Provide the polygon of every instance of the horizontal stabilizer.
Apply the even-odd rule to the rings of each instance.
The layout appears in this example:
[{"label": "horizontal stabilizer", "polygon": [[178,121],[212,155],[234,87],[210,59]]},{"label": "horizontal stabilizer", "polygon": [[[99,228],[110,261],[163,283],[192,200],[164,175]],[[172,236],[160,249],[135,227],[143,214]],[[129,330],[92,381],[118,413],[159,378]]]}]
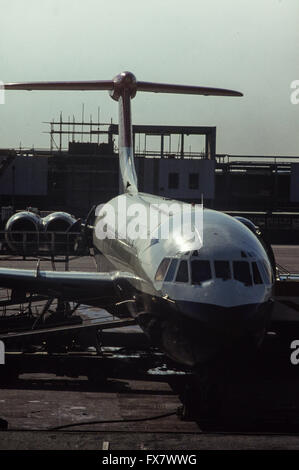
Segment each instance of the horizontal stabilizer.
[{"label": "horizontal stabilizer", "polygon": [[4,84],[4,88],[10,90],[26,90],[30,91],[35,90],[67,90],[71,91],[84,90],[113,90],[113,83],[112,79],[107,81],[73,81],[69,82],[65,81],[51,82],[34,82],[14,83],[10,83]]},{"label": "horizontal stabilizer", "polygon": [[198,86],[181,85],[171,84],[158,83],[148,82],[137,82],[137,90],[139,91],[159,93],[187,94],[207,95],[220,96],[243,96],[243,94],[237,91],[226,89]]},{"label": "horizontal stabilizer", "polygon": [[[40,82],[10,83],[4,84],[4,88],[8,90],[67,90],[71,91],[82,90],[104,90],[113,91],[118,84],[116,80],[97,80],[93,81],[64,81],[50,82],[46,81]],[[226,89],[210,87],[171,84],[137,81],[133,85],[137,92],[138,91],[160,93],[188,94],[212,96],[243,96],[243,94],[237,91]],[[122,83],[125,88],[127,83]]]},{"label": "horizontal stabilizer", "polygon": [[131,99],[134,98],[137,92],[169,93],[214,96],[228,96],[232,97],[244,96],[240,92],[232,90],[211,87],[182,85],[150,82],[137,81],[135,76],[130,72],[126,71],[117,75],[113,80],[99,81],[34,82],[24,83],[12,83],[4,84],[4,88],[8,90],[84,90],[108,90],[111,98],[119,102],[119,151],[120,171],[122,187],[124,191],[136,194],[138,192],[137,179],[134,161],[134,150],[131,115]]}]

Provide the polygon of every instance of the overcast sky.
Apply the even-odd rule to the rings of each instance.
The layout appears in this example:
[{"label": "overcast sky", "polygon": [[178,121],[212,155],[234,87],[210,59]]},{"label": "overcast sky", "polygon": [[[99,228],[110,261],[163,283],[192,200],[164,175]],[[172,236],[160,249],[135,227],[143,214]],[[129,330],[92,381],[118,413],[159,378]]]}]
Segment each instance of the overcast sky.
[{"label": "overcast sky", "polygon": [[[290,99],[292,80],[299,80],[299,4],[298,0],[115,0],[0,0],[0,80],[6,82],[44,80],[64,80],[111,79],[122,70],[130,70],[141,80],[224,87],[238,90],[244,93],[244,98],[188,96],[139,93],[133,102],[133,122],[137,124],[217,125],[217,153],[264,155],[299,155],[299,105],[292,105]],[[101,107],[101,121],[117,121],[117,104],[104,92],[34,92],[6,92],[5,105],[0,105],[0,147],[28,146],[45,147],[49,146],[48,128],[43,122],[58,117],[61,110],[65,118],[74,114],[79,120],[82,106],[85,102],[85,116],[97,118],[97,107]]]}]

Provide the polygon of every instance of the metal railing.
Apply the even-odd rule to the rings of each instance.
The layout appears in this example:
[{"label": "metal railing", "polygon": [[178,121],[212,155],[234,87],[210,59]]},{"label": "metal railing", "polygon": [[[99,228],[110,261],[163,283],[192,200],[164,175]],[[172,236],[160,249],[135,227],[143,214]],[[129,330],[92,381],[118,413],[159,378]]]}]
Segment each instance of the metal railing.
[{"label": "metal railing", "polygon": [[50,232],[28,231],[14,231],[12,232],[0,231],[0,254],[16,254],[24,256],[47,256],[51,257],[59,255],[64,256],[82,256],[88,253],[87,239],[84,233],[72,232]]}]

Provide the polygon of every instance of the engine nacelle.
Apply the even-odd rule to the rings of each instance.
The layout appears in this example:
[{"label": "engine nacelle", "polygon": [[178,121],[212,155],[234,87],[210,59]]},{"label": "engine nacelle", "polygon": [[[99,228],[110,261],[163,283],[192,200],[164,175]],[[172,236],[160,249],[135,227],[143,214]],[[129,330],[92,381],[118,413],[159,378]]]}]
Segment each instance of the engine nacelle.
[{"label": "engine nacelle", "polygon": [[27,211],[21,211],[23,212],[18,212],[11,216],[7,222],[5,228],[5,239],[8,246],[12,252],[20,254],[32,253],[38,250],[40,232],[42,229],[42,225],[41,218],[37,214]]},{"label": "engine nacelle", "polygon": [[42,222],[44,229],[45,232],[65,232],[70,229],[70,228],[76,221],[76,219],[68,213],[64,212],[53,212],[47,216],[42,219]]},{"label": "engine nacelle", "polygon": [[72,248],[73,238],[69,237],[65,235],[71,228],[75,223],[76,219],[68,213],[64,212],[53,212],[47,216],[42,219],[43,230],[44,230],[47,247],[54,253],[65,253],[67,250]]}]

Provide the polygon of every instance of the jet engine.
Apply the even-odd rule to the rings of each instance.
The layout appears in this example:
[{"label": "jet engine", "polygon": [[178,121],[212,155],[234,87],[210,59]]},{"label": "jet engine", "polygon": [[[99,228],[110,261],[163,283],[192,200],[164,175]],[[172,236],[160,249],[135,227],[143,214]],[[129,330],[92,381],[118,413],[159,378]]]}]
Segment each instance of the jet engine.
[{"label": "jet engine", "polygon": [[275,256],[273,251],[271,245],[262,232],[259,227],[255,225],[252,221],[244,217],[238,216],[234,217],[248,227],[255,235],[260,241],[262,244],[268,256],[271,263],[274,278],[275,280],[276,274],[276,265]]},{"label": "jet engine", "polygon": [[7,222],[5,228],[5,240],[10,250],[15,253],[22,254],[31,253],[37,251],[39,246],[39,233],[42,228],[41,218],[37,214],[27,211],[21,211],[23,212],[18,212],[11,216]]},{"label": "jet engine", "polygon": [[47,216],[42,219],[43,230],[44,230],[47,247],[54,253],[64,253],[73,248],[74,236],[67,236],[66,233],[73,230],[70,228],[75,224],[76,220],[73,216],[68,213],[64,212],[53,212]]}]

